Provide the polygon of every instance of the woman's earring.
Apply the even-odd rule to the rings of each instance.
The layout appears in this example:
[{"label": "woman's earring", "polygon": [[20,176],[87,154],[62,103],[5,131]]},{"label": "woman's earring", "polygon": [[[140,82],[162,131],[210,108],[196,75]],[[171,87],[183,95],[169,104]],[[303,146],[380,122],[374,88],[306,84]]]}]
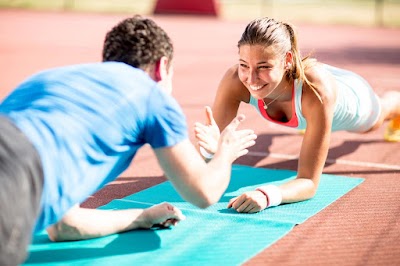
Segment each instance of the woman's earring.
[{"label": "woman's earring", "polygon": [[291,63],[288,63],[286,67],[287,70],[291,69]]}]

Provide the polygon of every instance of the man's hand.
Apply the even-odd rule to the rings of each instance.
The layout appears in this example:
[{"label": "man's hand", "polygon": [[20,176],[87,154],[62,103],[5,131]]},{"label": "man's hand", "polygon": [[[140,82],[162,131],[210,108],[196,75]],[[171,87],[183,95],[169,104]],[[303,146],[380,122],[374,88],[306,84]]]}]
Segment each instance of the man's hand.
[{"label": "man's hand", "polygon": [[160,227],[168,227],[177,225],[179,221],[185,220],[185,217],[179,209],[168,203],[165,202],[160,204],[153,206],[144,210],[143,215],[144,219],[144,223],[143,228]]},{"label": "man's hand", "polygon": [[253,130],[248,129],[242,130],[236,130],[244,119],[245,119],[245,115],[237,115],[231,122],[221,133],[221,135],[219,139],[218,148],[217,152],[221,152],[229,155],[231,162],[244,155],[248,153],[248,148],[254,145],[257,137]]}]

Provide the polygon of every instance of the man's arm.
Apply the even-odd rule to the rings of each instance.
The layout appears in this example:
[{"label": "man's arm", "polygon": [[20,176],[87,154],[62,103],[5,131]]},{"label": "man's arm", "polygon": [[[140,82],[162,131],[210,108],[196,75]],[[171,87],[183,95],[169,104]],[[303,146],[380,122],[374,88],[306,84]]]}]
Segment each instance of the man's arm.
[{"label": "man's arm", "polygon": [[57,223],[47,228],[49,238],[53,241],[70,241],[95,238],[117,233],[141,228],[146,229],[156,225],[163,227],[168,227],[176,224],[180,221],[186,219],[180,210],[168,203],[162,203],[146,209],[107,210],[81,208],[77,205],[68,211],[64,217]]},{"label": "man's arm", "polygon": [[247,148],[254,145],[256,136],[252,130],[237,130],[237,128],[245,116],[239,115],[229,124],[221,134],[218,144],[218,149],[213,158],[207,163],[204,160],[199,154],[193,144],[188,139],[172,147],[155,149],[155,152],[159,162],[166,175],[180,195],[187,201],[201,208],[205,208],[217,202],[225,191],[230,181],[232,163],[239,157],[244,155],[248,152]]}]

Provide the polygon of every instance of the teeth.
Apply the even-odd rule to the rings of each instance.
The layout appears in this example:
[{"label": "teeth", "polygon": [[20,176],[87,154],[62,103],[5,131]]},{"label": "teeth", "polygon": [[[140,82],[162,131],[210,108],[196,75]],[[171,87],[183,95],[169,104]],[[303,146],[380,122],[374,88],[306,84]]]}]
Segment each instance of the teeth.
[{"label": "teeth", "polygon": [[254,85],[249,85],[249,88],[254,91],[260,90],[263,86],[263,85],[256,86]]}]

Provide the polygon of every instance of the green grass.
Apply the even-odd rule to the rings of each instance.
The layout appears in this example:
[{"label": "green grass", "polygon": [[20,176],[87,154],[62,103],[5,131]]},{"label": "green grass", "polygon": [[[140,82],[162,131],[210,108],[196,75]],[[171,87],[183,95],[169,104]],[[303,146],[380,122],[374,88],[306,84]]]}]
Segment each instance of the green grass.
[{"label": "green grass", "polygon": [[[220,18],[228,20],[250,20],[257,17],[266,16],[270,16],[282,20],[296,23],[341,24],[369,26],[375,26],[379,25],[389,27],[400,27],[400,0],[381,0],[383,4],[381,9],[377,9],[376,3],[380,1],[378,0],[280,0],[219,0],[220,12]],[[111,1],[107,0],[0,0],[0,8],[19,8],[41,10],[59,10],[94,12],[119,13],[151,15],[157,0],[115,0]]]}]

